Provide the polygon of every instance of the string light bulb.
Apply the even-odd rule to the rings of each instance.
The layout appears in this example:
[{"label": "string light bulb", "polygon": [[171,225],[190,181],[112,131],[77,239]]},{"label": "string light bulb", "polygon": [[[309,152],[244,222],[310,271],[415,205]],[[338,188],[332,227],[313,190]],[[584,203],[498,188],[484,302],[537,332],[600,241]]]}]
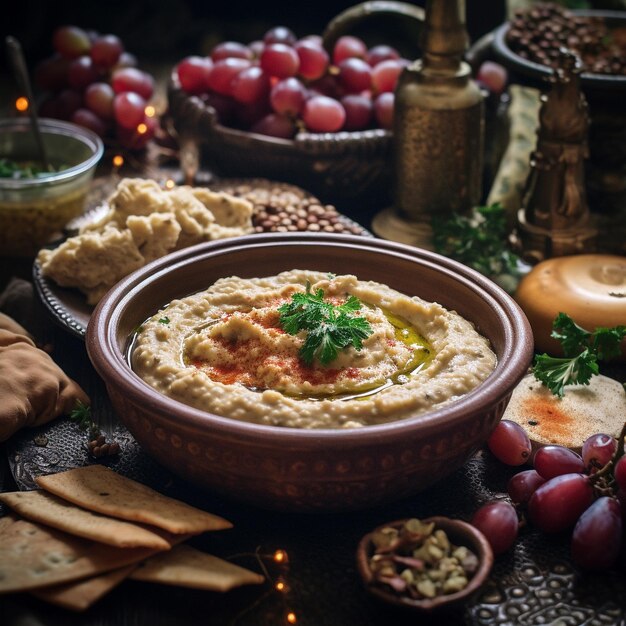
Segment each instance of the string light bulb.
[{"label": "string light bulb", "polygon": [[276,563],[288,563],[288,556],[287,552],[281,549],[279,549],[274,552],[273,558]]},{"label": "string light bulb", "polygon": [[21,112],[25,112],[28,108],[29,106],[29,102],[27,98],[22,96],[21,96],[16,99],[15,103],[15,107],[17,111]]},{"label": "string light bulb", "polygon": [[148,129],[147,125],[144,123],[139,123],[136,129],[138,133],[138,134],[142,135],[146,133]]},{"label": "string light bulb", "polygon": [[156,110],[154,106],[150,105],[149,105],[145,107],[144,112],[147,117],[154,117],[156,114]]},{"label": "string light bulb", "polygon": [[286,620],[288,624],[295,624],[297,623],[297,619],[296,615],[293,611],[289,611],[286,616]]},{"label": "string light bulb", "polygon": [[164,185],[166,189],[173,189],[175,186],[175,182],[173,179],[169,178],[165,181]]},{"label": "string light bulb", "polygon": [[124,161],[124,157],[118,154],[113,157],[112,163],[113,162],[113,167],[119,168],[123,165]]}]

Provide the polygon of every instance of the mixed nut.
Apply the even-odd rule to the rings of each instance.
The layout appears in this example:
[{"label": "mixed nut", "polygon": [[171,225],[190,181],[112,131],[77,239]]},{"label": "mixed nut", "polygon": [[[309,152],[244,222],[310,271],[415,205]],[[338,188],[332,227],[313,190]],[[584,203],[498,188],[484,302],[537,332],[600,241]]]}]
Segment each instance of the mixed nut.
[{"label": "mixed nut", "polygon": [[374,553],[369,559],[369,565],[373,578],[373,584],[381,586],[398,594],[404,594],[413,599],[431,599],[438,596],[456,593],[464,589],[479,567],[479,558],[465,546],[456,546],[451,543],[445,531],[437,528],[435,522],[423,522],[417,519],[409,519],[399,527],[390,526],[384,527],[371,534],[371,541],[374,547]]}]

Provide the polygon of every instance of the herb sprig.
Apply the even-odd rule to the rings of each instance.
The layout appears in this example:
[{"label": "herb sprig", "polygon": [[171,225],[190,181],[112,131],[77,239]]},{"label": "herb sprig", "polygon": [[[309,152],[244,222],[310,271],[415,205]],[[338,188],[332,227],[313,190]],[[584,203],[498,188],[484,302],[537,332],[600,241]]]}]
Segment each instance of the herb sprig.
[{"label": "herb sprig", "polygon": [[533,371],[535,377],[550,389],[553,394],[563,398],[565,386],[576,384],[588,385],[592,376],[599,373],[598,360],[605,360],[620,355],[620,342],[626,335],[626,326],[622,325],[614,327],[598,327],[592,332],[585,329],[577,324],[566,313],[559,313],[553,323],[552,337],[560,341],[563,348],[564,357],[553,357],[544,353],[536,356]]},{"label": "herb sprig", "polygon": [[516,276],[519,272],[519,257],[507,248],[507,231],[505,210],[499,203],[476,207],[470,216],[454,215],[448,219],[433,218],[432,223],[434,248],[439,253],[452,258],[490,277],[506,275]]},{"label": "herb sprig", "polygon": [[357,350],[361,350],[363,340],[370,336],[373,332],[367,319],[354,315],[360,310],[361,302],[354,296],[350,296],[343,304],[335,305],[324,300],[324,290],[318,289],[314,294],[307,282],[306,292],[293,294],[290,302],[282,305],[279,309],[281,326],[289,335],[295,335],[302,331],[306,331],[306,337],[299,354],[303,361],[309,366],[316,357],[322,364],[327,364],[336,358],[340,350],[352,345]]}]

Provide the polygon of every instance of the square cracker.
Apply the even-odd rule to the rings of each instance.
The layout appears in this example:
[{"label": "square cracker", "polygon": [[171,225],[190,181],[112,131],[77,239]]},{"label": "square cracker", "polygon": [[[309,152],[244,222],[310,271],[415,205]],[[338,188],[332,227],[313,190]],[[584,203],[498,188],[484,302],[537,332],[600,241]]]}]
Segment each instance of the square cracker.
[{"label": "square cracker", "polygon": [[0,492],[0,500],[23,517],[29,520],[42,523],[74,535],[122,548],[137,547],[147,547],[159,550],[168,550],[171,546],[170,542],[161,535],[159,530],[152,531],[147,528],[125,521],[101,515],[80,507],[45,491]]},{"label": "square cracker", "polygon": [[102,465],[91,465],[59,473],[36,477],[37,484],[44,489],[80,506],[103,514],[131,521],[147,523],[177,534],[197,534],[203,532],[231,528],[232,524],[226,520],[164,495],[140,483],[125,477]]},{"label": "square cracker", "polygon": [[155,555],[139,565],[130,575],[131,579],[164,584],[224,592],[236,587],[248,584],[261,584],[265,580],[263,576],[242,567],[195,549],[185,544],[180,544],[166,554]]},{"label": "square cracker", "polygon": [[122,582],[138,565],[132,564],[121,568],[96,576],[87,579],[34,590],[31,594],[44,601],[74,611],[84,611]]},{"label": "square cracker", "polygon": [[66,533],[25,520],[13,519],[0,525],[0,593],[18,592],[80,579],[113,570],[143,560],[156,552],[149,548],[119,548],[73,536]]}]

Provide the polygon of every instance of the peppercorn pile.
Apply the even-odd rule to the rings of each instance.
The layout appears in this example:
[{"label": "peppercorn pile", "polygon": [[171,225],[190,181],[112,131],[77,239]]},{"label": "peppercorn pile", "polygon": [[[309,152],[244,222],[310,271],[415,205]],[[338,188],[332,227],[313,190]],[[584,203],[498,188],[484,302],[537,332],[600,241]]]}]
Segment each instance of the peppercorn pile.
[{"label": "peppercorn pile", "polygon": [[290,232],[303,231],[362,235],[366,233],[363,228],[339,213],[333,205],[323,204],[315,197],[298,187],[282,183],[277,183],[264,179],[253,179],[248,181],[230,181],[215,185],[211,185],[211,189],[226,192],[245,199],[253,204],[252,222],[256,232]]},{"label": "peppercorn pile", "polygon": [[444,530],[435,528],[435,522],[426,523],[416,519],[409,519],[401,527],[387,526],[373,533],[371,538],[374,548],[374,554],[368,561],[375,583],[400,594],[405,594],[414,599],[432,598],[446,594],[455,593],[465,588],[479,566],[479,558],[465,546],[454,546],[450,542]]},{"label": "peppercorn pile", "polygon": [[580,57],[584,72],[599,74],[626,75],[626,29],[609,29],[603,18],[577,15],[558,5],[548,3],[536,5],[532,9],[517,10],[506,36],[507,43],[513,52],[525,59],[544,65],[557,68],[560,56],[559,48],[566,47]]}]

